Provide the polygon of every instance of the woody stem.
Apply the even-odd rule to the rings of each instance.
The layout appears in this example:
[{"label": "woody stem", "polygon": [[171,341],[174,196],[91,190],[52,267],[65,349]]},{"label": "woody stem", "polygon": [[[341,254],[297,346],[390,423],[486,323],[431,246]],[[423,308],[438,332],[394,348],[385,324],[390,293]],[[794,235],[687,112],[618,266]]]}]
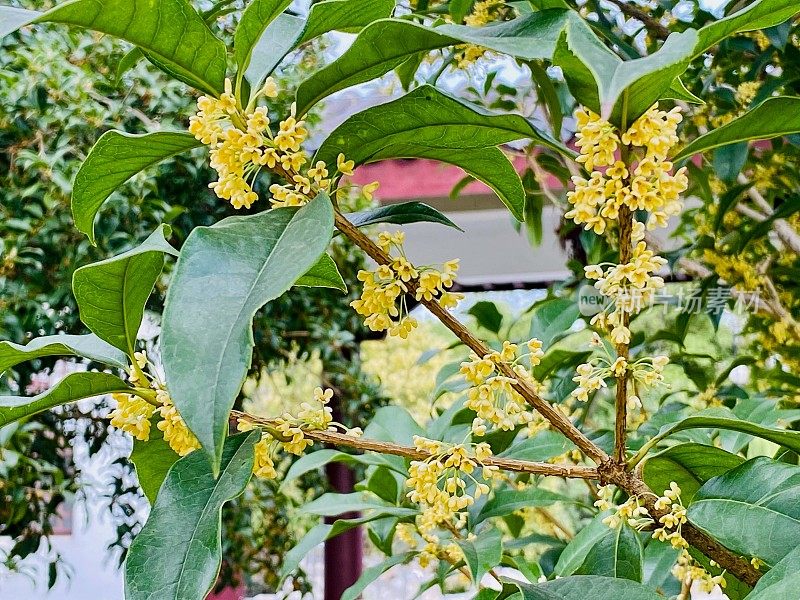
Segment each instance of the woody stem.
[{"label": "woody stem", "polygon": [[[615,442],[613,455],[616,463],[624,465],[626,458],[627,406],[627,394],[628,372],[627,366],[616,378],[615,411]],[[632,251],[631,233],[632,225],[632,214],[629,208],[623,204],[619,211],[619,242],[620,264],[630,263]],[[616,347],[617,356],[622,358],[627,362],[629,358],[629,343],[618,343]],[[620,326],[628,328],[630,319],[628,311],[622,311]]]}]

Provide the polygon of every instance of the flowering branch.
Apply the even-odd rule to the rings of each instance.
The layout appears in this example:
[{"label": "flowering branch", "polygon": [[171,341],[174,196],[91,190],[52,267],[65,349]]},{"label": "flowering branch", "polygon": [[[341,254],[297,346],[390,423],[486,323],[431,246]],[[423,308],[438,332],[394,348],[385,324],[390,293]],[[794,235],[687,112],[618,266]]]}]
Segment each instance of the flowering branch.
[{"label": "flowering branch", "polygon": [[[340,447],[347,447],[360,450],[400,456],[419,461],[431,458],[431,453],[408,446],[364,438],[328,430],[304,429],[303,434],[306,438]],[[483,464],[509,471],[538,475],[597,480],[600,476],[597,469],[578,465],[562,465],[496,457],[482,459]],[[233,419],[256,424],[264,428],[277,440],[283,437],[277,428],[278,423],[275,419],[265,418],[238,411],[232,411]]]}]

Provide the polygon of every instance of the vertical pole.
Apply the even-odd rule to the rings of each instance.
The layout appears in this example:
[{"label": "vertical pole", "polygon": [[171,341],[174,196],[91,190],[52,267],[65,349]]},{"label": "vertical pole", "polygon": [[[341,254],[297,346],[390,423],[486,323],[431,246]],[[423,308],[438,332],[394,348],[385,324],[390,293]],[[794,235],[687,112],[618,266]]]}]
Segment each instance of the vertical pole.
[{"label": "vertical pole", "polygon": [[[325,575],[324,600],[339,600],[345,590],[356,582],[362,573],[362,535],[360,527],[357,527],[326,541],[324,547],[325,561],[324,567]],[[344,463],[329,463],[326,467],[326,473],[330,488],[337,493],[350,493],[354,491],[355,477],[353,470]],[[337,392],[332,399],[332,414],[334,421],[342,422],[341,399]],[[356,513],[346,513],[337,517],[327,517],[324,522],[331,523],[340,518],[358,518],[361,514]]]}]

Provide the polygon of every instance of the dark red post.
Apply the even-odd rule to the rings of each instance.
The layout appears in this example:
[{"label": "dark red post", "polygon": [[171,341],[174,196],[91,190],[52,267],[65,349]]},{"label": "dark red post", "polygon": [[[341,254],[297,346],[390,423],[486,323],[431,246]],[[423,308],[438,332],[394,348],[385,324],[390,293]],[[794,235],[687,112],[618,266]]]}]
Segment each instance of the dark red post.
[{"label": "dark red post", "polygon": [[[361,528],[357,527],[325,542],[325,581],[324,596],[325,600],[339,600],[345,590],[356,582],[362,573],[362,543]],[[326,466],[326,472],[330,486],[333,491],[340,493],[352,493],[355,482],[353,472],[346,464],[332,463]],[[338,517],[332,517],[326,518],[326,522],[331,523],[338,518],[358,518],[360,513],[347,513]]]}]

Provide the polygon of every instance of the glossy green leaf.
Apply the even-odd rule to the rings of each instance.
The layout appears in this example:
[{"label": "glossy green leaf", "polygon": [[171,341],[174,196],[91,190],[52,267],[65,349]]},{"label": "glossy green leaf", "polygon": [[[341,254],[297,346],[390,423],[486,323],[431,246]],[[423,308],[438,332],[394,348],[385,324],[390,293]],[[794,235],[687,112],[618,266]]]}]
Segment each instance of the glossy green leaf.
[{"label": "glossy green leaf", "polygon": [[310,529],[298,542],[283,558],[283,562],[279,576],[281,581],[296,571],[304,557],[312,550],[327,539],[331,531],[333,526],[329,524],[322,523]]},{"label": "glossy green leaf", "polygon": [[251,87],[252,93],[256,93],[267,77],[298,44],[306,25],[306,21],[302,18],[289,14],[280,14],[266,29],[261,37],[252,49],[247,69],[244,74]]},{"label": "glossy green leaf", "polygon": [[641,541],[635,531],[627,526],[623,525],[614,529],[609,529],[609,533],[598,541],[589,551],[581,566],[574,573],[580,575],[597,575],[615,578],[627,579],[638,582],[642,581],[644,555],[644,548]]},{"label": "glossy green leaf", "polygon": [[538,507],[549,506],[559,501],[570,501],[571,499],[561,494],[543,488],[529,487],[522,491],[514,490],[498,490],[494,495],[482,508],[474,521],[478,523],[492,517],[506,515],[527,507]]},{"label": "glossy green leaf", "polygon": [[[290,4],[292,0],[252,0],[242,13],[234,34],[234,57],[240,74],[247,70],[255,46],[267,28],[284,10]],[[256,81],[254,85],[260,83]]]},{"label": "glossy green leaf", "polygon": [[285,489],[289,483],[309,472],[320,468],[332,462],[342,462],[350,464],[357,463],[368,465],[384,465],[384,461],[379,456],[370,454],[360,455],[351,454],[331,449],[323,449],[305,454],[293,462],[281,481],[281,488]]},{"label": "glossy green leaf", "polygon": [[120,186],[134,175],[146,168],[177,154],[199,146],[200,142],[188,133],[172,132],[161,132],[137,135],[116,131],[109,131],[102,135],[89,153],[76,175],[72,195],[72,211],[76,227],[94,243],[93,225],[97,212],[108,197]]},{"label": "glossy green leaf", "polygon": [[151,425],[149,438],[146,442],[134,439],[130,460],[134,465],[140,487],[151,505],[155,503],[158,492],[172,465],[180,458],[163,438],[163,432],[157,428],[155,421]]},{"label": "glossy green leaf", "polygon": [[755,108],[745,113],[741,116],[720,127],[700,136],[688,144],[677,153],[674,160],[680,160],[699,153],[731,144],[753,140],[768,139],[800,132],[800,97],[779,97],[769,98]]},{"label": "glossy green leaf", "polygon": [[[377,78],[397,67],[416,54],[464,43],[474,44],[527,60],[550,58],[556,39],[571,11],[554,10],[534,13],[513,20],[479,28],[451,24],[433,28],[407,20],[393,19],[379,20],[365,27],[347,51],[335,61],[317,72],[300,85],[297,92],[298,114],[304,114],[312,106],[327,96],[339,90]],[[395,40],[403,40],[401,45]]]},{"label": "glossy green leaf", "polygon": [[342,595],[340,600],[356,600],[364,590],[384,573],[393,567],[409,560],[414,556],[414,552],[406,552],[391,556],[381,563],[365,569],[355,584],[346,589]]},{"label": "glossy green leaf", "polygon": [[266,77],[276,68],[289,52],[314,38],[334,30],[354,31],[376,20],[390,15],[395,5],[394,0],[324,0],[311,5],[307,19],[300,18],[289,14],[280,14],[269,25],[252,48],[251,56],[245,75],[253,88],[257,89]]},{"label": "glossy green leaf", "polygon": [[535,130],[527,120],[518,115],[495,115],[446,95],[426,84],[396,100],[365,110],[352,116],[334,130],[321,146],[314,159],[334,165],[340,152],[358,165],[394,158],[429,158],[456,165],[493,188],[519,221],[523,220],[524,192],[521,182],[513,166],[495,146],[517,139],[528,138],[566,154],[572,154],[553,139]]},{"label": "glossy green leaf", "polygon": [[540,339],[544,350],[548,349],[557,336],[570,329],[580,315],[578,304],[570,299],[562,298],[552,298],[536,304],[533,308],[530,332],[531,336]]},{"label": "glossy green leaf", "polygon": [[497,307],[496,303],[488,300],[481,300],[471,306],[467,313],[475,318],[477,325],[495,334],[499,334],[501,328],[503,323],[503,316]]},{"label": "glossy green leaf", "polygon": [[355,225],[359,227],[382,223],[388,223],[401,225],[405,224],[423,222],[437,223],[463,231],[443,213],[421,202],[414,201],[395,204],[389,204],[360,212],[346,214],[347,218]]},{"label": "glossy green leaf", "polygon": [[118,377],[112,374],[95,372],[76,372],[68,375],[46,391],[33,397],[13,396],[0,396],[0,427],[4,426],[15,421],[64,404],[111,393],[130,391],[130,386]]},{"label": "glossy green leaf", "polygon": [[327,254],[323,254],[314,266],[310,269],[295,282],[294,286],[307,287],[323,287],[335,289],[345,292],[347,291],[347,286],[342,277],[334,260]]},{"label": "glossy green leaf", "polygon": [[722,474],[740,465],[745,459],[716,447],[694,443],[686,443],[671,447],[649,458],[644,464],[642,470],[642,477],[651,489],[659,494],[670,487],[670,482],[675,481],[682,490],[681,497],[684,504],[688,505],[702,485],[711,478]]},{"label": "glossy green leaf", "polygon": [[306,26],[299,43],[304,43],[331,31],[337,31],[352,32],[362,28],[377,20],[390,16],[395,7],[395,0],[325,0],[312,4]]},{"label": "glossy green leaf", "polygon": [[45,336],[31,340],[28,344],[22,345],[7,341],[0,341],[0,374],[19,363],[44,357],[53,356],[78,356],[119,368],[125,369],[129,365],[125,354],[93,334],[84,335],[61,335]]},{"label": "glossy green leaf", "polygon": [[165,254],[178,255],[166,239],[172,229],[167,225],[161,225],[138,247],[117,256],[79,268],[73,273],[73,292],[80,311],[80,318],[89,329],[102,339],[131,356],[135,350],[137,334],[143,317],[145,305],[163,268]]},{"label": "glossy green leaf", "polygon": [[564,577],[574,574],[579,569],[594,546],[609,535],[610,529],[602,520],[610,513],[604,512],[595,516],[587,525],[583,527],[567,545],[561,553],[555,566],[554,573],[559,576]]},{"label": "glossy green leaf", "polygon": [[178,460],[169,471],[146,523],[131,545],[125,563],[125,599],[130,600],[196,600],[205,598],[215,583],[222,559],[221,540],[221,511],[224,504],[242,493],[252,474],[254,446],[260,435],[256,430],[227,438],[221,458],[219,473],[216,479],[203,452],[194,452]]},{"label": "glossy green leaf", "polygon": [[659,441],[677,432],[698,428],[715,429],[721,429],[743,433],[758,437],[786,447],[796,452],[800,452],[800,432],[764,426],[734,418],[700,414],[696,416],[689,417],[677,423],[666,425],[660,430],[659,434],[650,440],[647,447],[654,445]]},{"label": "glossy green leaf", "polygon": [[529,461],[546,461],[564,454],[576,447],[561,433],[550,428],[539,432],[532,437],[526,437],[519,441],[514,443],[497,456]]},{"label": "glossy green leaf", "polygon": [[328,196],[321,194],[300,209],[280,208],[248,216],[227,218],[210,227],[198,227],[192,231],[183,246],[166,299],[161,340],[162,357],[168,386],[175,405],[212,460],[214,467],[218,466],[227,429],[229,413],[245,378],[253,355],[252,320],[257,310],[286,291],[319,260],[333,235],[333,208]]},{"label": "glossy green leaf", "polygon": [[638,600],[663,600],[664,598],[654,590],[634,581],[591,575],[565,577],[535,585],[523,584],[517,584],[523,595],[523,600],[585,600],[589,599]]},{"label": "glossy green leaf", "polygon": [[488,148],[516,140],[527,138],[572,156],[560,143],[539,132],[522,116],[511,114],[493,114],[479,107],[448,95],[429,85],[424,85],[395,100],[365,110],[350,117],[332,132],[320,147],[314,159],[335,165],[339,152],[359,165],[394,156],[389,149],[395,146],[406,147],[417,143],[423,149],[463,150]]},{"label": "glossy green leaf", "polygon": [[752,594],[748,596],[748,600],[792,600],[796,595],[800,585],[800,546],[797,546],[776,564],[765,574],[761,578],[753,589]]},{"label": "glossy green leaf", "polygon": [[398,507],[382,500],[373,494],[364,492],[354,492],[349,494],[327,493],[314,500],[303,505],[301,509],[304,513],[320,516],[336,516],[351,512],[374,511],[382,515],[409,516],[418,513],[416,509]]},{"label": "glossy green leaf", "polygon": [[73,0],[59,4],[46,13],[29,12],[27,21],[22,20],[23,14],[9,11],[5,6],[0,14],[0,35],[5,35],[28,23],[62,23],[86,28],[114,36],[132,43],[141,48],[152,62],[176,78],[207,93],[218,94],[223,90],[226,67],[226,51],[224,43],[212,33],[207,24],[187,0],[161,0],[155,5],[149,0],[105,0],[101,3],[94,0]]},{"label": "glossy green leaf", "polygon": [[569,19],[564,34],[556,49],[554,62],[562,67],[571,90],[579,102],[590,107],[618,125],[628,125],[661,97],[675,95],[670,93],[673,83],[695,58],[733,33],[759,29],[780,23],[800,11],[794,0],[759,0],[746,8],[697,30],[689,29],[685,31],[671,34],[659,50],[647,56],[635,60],[623,61],[607,49],[588,27],[577,19]]},{"label": "glossy green leaf", "polygon": [[729,549],[739,554],[758,557],[769,565],[774,565],[795,548],[800,537],[800,467],[774,461],[764,457],[759,457],[750,460],[718,477],[712,478],[698,491],[686,515],[694,525],[712,536]]},{"label": "glossy green leaf", "polygon": [[502,557],[502,535],[498,529],[492,528],[487,531],[477,533],[475,539],[460,539],[455,541],[461,548],[464,555],[464,559],[470,572],[473,582],[480,582],[484,575],[499,564]]}]

